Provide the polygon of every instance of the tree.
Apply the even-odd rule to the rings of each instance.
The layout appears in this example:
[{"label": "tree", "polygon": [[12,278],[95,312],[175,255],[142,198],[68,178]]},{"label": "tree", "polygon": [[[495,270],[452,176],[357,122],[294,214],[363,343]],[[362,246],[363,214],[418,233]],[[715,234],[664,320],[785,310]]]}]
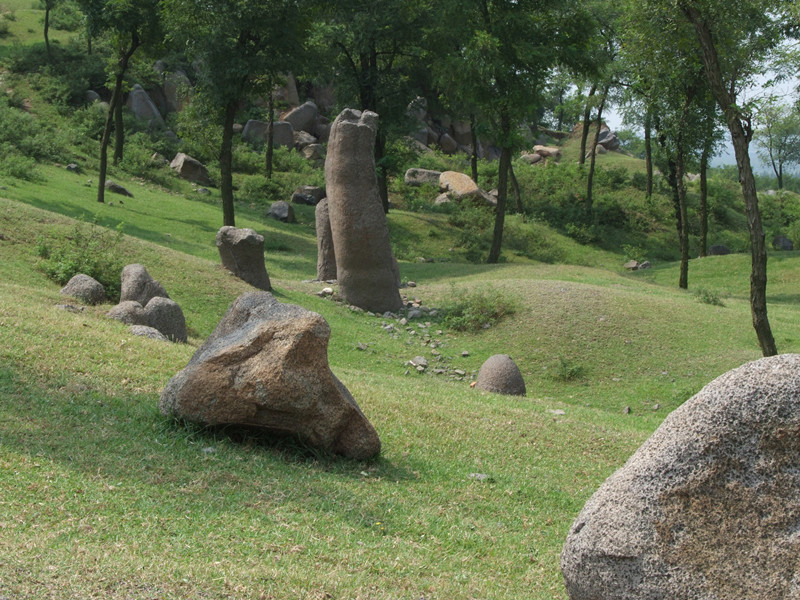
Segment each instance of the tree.
[{"label": "tree", "polygon": [[501,249],[512,151],[520,144],[519,125],[532,121],[544,103],[547,78],[558,64],[563,64],[577,70],[585,64],[586,44],[589,34],[589,19],[573,0],[470,0],[448,4],[449,10],[444,19],[452,36],[451,53],[441,59],[440,67],[460,74],[463,88],[462,95],[478,108],[488,124],[501,151],[498,176],[498,194],[492,243],[488,258],[489,264],[498,262]]},{"label": "tree", "polygon": [[755,132],[755,139],[759,152],[759,156],[770,164],[777,179],[779,189],[783,189],[784,166],[800,163],[800,109],[780,104],[773,99],[760,111],[759,120],[763,126]]},{"label": "tree", "polygon": [[223,207],[223,225],[235,226],[232,170],[233,124],[241,102],[249,96],[262,93],[272,93],[272,85],[281,71],[289,70],[301,52],[306,21],[296,0],[222,0],[211,3],[204,0],[164,0],[163,4],[170,38],[184,46],[190,56],[200,67],[196,93],[210,114],[222,129],[221,145],[219,151],[221,196]]},{"label": "tree", "polygon": [[49,38],[50,16],[51,12],[61,0],[44,0],[45,17],[44,18],[44,38],[48,59],[52,60],[51,47],[50,48]]},{"label": "tree", "polygon": [[430,24],[436,22],[432,2],[428,0],[330,0],[324,4],[315,26],[315,35],[320,43],[320,51],[333,57],[331,63],[336,69],[335,76],[340,103],[358,103],[358,109],[376,112],[380,118],[375,150],[379,192],[384,208],[388,212],[388,199],[387,168],[385,158],[389,137],[398,129],[405,133],[409,103],[416,97],[425,94],[424,84],[429,61],[426,46]]},{"label": "tree", "polygon": [[751,256],[751,287],[750,300],[753,323],[762,352],[766,356],[777,355],[777,349],[768,319],[766,295],[767,273],[767,260],[765,238],[761,220],[755,182],[749,155],[749,145],[753,135],[751,107],[739,101],[739,91],[758,73],[763,71],[765,61],[781,40],[783,35],[786,15],[783,11],[791,4],[778,0],[669,0],[676,3],[676,7],[685,20],[693,27],[710,89],[725,117],[734,148],[750,234]]},{"label": "tree", "polygon": [[[87,29],[92,32],[105,31],[109,36],[114,52],[112,69],[114,80],[112,95],[101,140],[100,157],[100,173],[98,179],[97,201],[103,203],[107,173],[107,151],[116,112],[121,109],[124,79],[133,54],[143,45],[151,44],[160,39],[160,14],[158,0],[83,0],[81,7],[87,17]],[[118,135],[123,135],[118,125]]]}]

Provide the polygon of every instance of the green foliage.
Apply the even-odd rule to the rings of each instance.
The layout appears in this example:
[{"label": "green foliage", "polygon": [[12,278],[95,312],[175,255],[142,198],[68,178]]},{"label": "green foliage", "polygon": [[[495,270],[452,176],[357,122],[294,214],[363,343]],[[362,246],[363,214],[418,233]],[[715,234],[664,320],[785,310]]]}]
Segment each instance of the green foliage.
[{"label": "green foliage", "polygon": [[115,232],[99,226],[95,221],[90,224],[77,221],[71,231],[62,237],[39,238],[35,247],[40,260],[38,267],[48,278],[61,285],[66,284],[74,275],[82,273],[93,278],[103,285],[107,295],[111,300],[119,298],[121,281],[120,274],[124,263],[119,252],[119,247],[122,237],[122,225],[118,226]]},{"label": "green foliage", "polygon": [[585,374],[585,368],[581,365],[560,355],[558,358],[558,362],[554,367],[552,374],[553,379],[562,383],[573,382],[584,378]]},{"label": "green foliage", "polygon": [[704,304],[723,307],[725,306],[722,295],[719,291],[704,287],[700,287],[693,293],[698,301]]},{"label": "green foliage", "polygon": [[[76,2],[69,0],[61,0],[58,4],[56,8],[51,11],[50,15],[49,26],[54,29],[73,32],[77,31],[82,27],[84,20],[84,16]],[[40,7],[44,9],[45,0],[40,0]]]},{"label": "green foliage", "polygon": [[460,292],[453,285],[450,297],[458,299],[444,306],[442,310],[443,315],[442,324],[457,331],[465,331],[476,332],[494,326],[505,318],[514,314],[517,309],[517,301],[506,292],[491,286],[464,294]]},{"label": "green foliage", "polygon": [[240,201],[262,205],[270,204],[273,202],[286,199],[285,192],[283,187],[276,178],[270,179],[262,175],[256,175],[243,180],[239,187],[237,197]]},{"label": "green foliage", "polygon": [[35,182],[40,182],[44,179],[37,168],[36,162],[33,158],[23,155],[13,146],[6,142],[0,145],[0,154],[3,158],[0,161],[0,174],[11,178]]}]

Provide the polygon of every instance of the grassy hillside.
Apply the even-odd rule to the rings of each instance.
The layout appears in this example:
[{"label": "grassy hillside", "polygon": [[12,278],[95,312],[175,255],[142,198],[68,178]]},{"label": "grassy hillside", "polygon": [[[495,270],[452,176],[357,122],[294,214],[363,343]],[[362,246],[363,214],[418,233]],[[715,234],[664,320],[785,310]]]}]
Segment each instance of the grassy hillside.
[{"label": "grassy hillside", "polygon": [[[515,164],[525,212],[507,218],[503,263],[482,265],[491,229],[492,211],[470,206],[433,207],[434,189],[410,189],[400,183],[405,166],[468,169],[464,159],[433,154],[403,157],[391,183],[390,234],[408,297],[440,310],[437,316],[403,325],[317,296],[314,210],[296,205],[298,224],[283,224],[266,218],[267,207],[302,183],[321,183],[323,174],[291,153],[279,152],[274,182],[260,175],[264,153],[239,144],[235,151],[238,226],[254,228],[266,238],[266,264],[278,299],[321,313],[331,326],[329,362],[379,432],[384,448],[377,460],[357,462],[324,455],[291,440],[276,440],[236,430],[207,430],[163,418],[156,408],[160,391],[213,329],[232,301],[252,288],[222,270],[213,240],[222,220],[218,191],[206,195],[148,160],[154,149],[174,149],[171,142],[130,126],[125,161],[109,175],[135,194],[131,199],[107,194],[105,205],[95,202],[97,124],[103,113],[68,100],[92,68],[63,42],[70,78],[10,69],[3,73],[0,107],[0,368],[0,596],[14,598],[180,599],[189,598],[339,599],[566,598],[557,561],[568,528],[588,497],[652,432],[667,414],[717,375],[760,356],[748,305],[749,256],[740,254],[691,260],[688,292],[677,289],[676,244],[669,197],[663,190],[647,200],[641,189],[641,161],[614,153],[599,157],[595,220],[588,223],[580,213],[583,173],[568,157],[544,167]],[[44,274],[59,249],[107,259],[109,271],[128,263],[141,262],[184,309],[190,343],[172,345],[130,335],[128,327],[104,317],[111,304],[64,311],[58,285]],[[773,330],[781,352],[800,352],[799,253],[785,252],[770,255],[768,298]],[[525,399],[483,393],[468,387],[482,363],[496,352],[513,355],[529,390]],[[712,243],[747,244],[734,184],[721,179],[712,183]],[[512,314],[487,327],[461,331],[451,318],[459,307],[507,306]],[[798,223],[798,196],[765,198],[769,234]],[[0,56],[14,53],[13,65],[27,65],[38,55],[22,46],[11,53],[9,40],[36,45],[17,27],[30,3],[0,1],[17,12],[11,35],[0,40]],[[620,267],[628,258],[650,259],[655,268],[629,273]],[[490,189],[496,183],[497,164],[482,164],[481,185]],[[92,234],[109,242],[108,250],[85,252]],[[419,354],[432,365],[423,375],[407,365]],[[81,165],[77,175],[63,168],[70,161]]]}]

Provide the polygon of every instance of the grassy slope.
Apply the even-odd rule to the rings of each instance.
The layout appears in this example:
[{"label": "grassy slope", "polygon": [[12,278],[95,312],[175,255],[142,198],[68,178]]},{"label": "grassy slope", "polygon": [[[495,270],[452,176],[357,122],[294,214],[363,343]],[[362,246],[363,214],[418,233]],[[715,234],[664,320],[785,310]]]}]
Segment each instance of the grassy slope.
[{"label": "grassy slope", "polygon": [[[476,393],[463,382],[406,373],[405,361],[429,350],[420,344],[421,326],[393,338],[381,329],[382,321],[313,295],[314,243],[308,214],[295,226],[276,224],[241,206],[238,221],[280,241],[281,252],[268,252],[267,263],[278,297],[322,313],[331,324],[330,362],[380,432],[385,447],[379,461],[362,463],[335,460],[288,444],[200,431],[166,422],[155,409],[160,388],[184,364],[236,296],[248,288],[217,267],[212,238],[219,220],[219,207],[128,181],[137,197],[99,207],[81,178],[55,168],[44,168],[47,184],[18,184],[2,192],[18,200],[0,200],[1,263],[0,268],[0,362],[0,490],[0,590],[26,597],[275,597],[345,598],[563,597],[557,557],[569,524],[593,489],[640,444],[668,412],[713,377],[758,355],[746,301],[735,282],[725,308],[700,304],[691,295],[649,280],[671,284],[671,267],[630,275],[592,268],[519,262],[493,267],[451,263],[402,263],[401,274],[420,285],[406,291],[434,306],[457,294],[491,285],[519,298],[517,316],[479,334],[436,333],[439,324],[430,324],[444,364],[474,372],[493,352],[511,353],[524,372],[529,392],[526,400]],[[58,288],[35,270],[34,239],[71,226],[65,218],[32,206],[126,225],[125,260],[143,262],[184,308],[192,335],[189,345],[168,345],[130,336],[125,327],[102,317],[107,305],[75,315],[57,309]],[[689,277],[717,287],[733,273],[747,280],[738,256],[693,261]],[[796,304],[777,302],[770,308],[782,351],[797,350],[800,340]],[[772,263],[771,297],[790,297],[800,264],[784,254]],[[558,379],[560,360],[584,373],[572,382]],[[408,228],[424,241],[435,221]],[[484,483],[470,477],[473,472],[491,476]],[[401,214],[398,218],[412,224],[419,217]]]}]

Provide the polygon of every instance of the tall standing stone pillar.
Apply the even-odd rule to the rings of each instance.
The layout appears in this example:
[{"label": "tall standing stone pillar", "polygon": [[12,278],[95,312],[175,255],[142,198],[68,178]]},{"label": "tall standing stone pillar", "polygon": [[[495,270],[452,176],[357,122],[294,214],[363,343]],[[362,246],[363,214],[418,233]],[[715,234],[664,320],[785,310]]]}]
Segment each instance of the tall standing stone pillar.
[{"label": "tall standing stone pillar", "polygon": [[329,216],[335,252],[340,295],[349,303],[369,311],[382,312],[398,310],[402,305],[397,283],[396,262],[392,254],[387,223],[378,191],[374,157],[374,147],[379,117],[374,112],[345,109],[336,119],[331,128],[325,169]]}]

